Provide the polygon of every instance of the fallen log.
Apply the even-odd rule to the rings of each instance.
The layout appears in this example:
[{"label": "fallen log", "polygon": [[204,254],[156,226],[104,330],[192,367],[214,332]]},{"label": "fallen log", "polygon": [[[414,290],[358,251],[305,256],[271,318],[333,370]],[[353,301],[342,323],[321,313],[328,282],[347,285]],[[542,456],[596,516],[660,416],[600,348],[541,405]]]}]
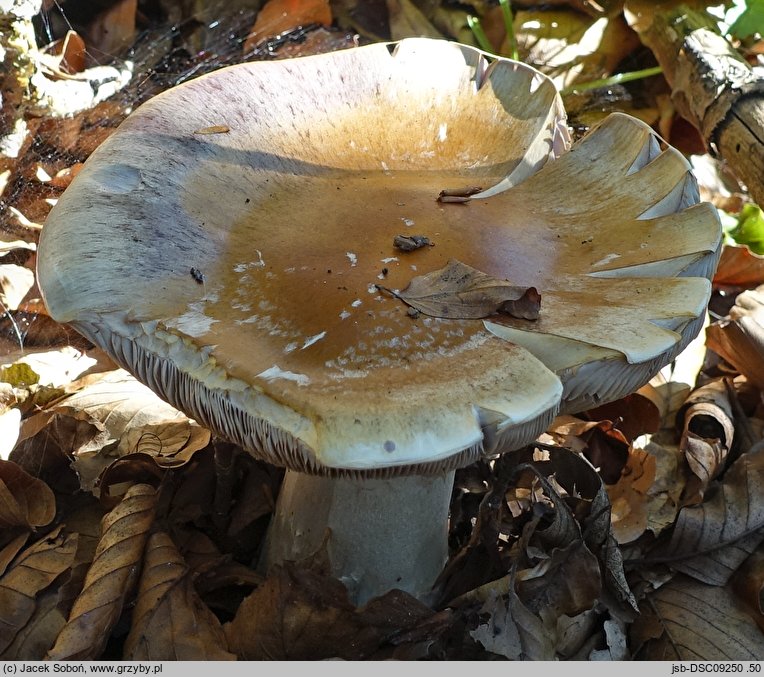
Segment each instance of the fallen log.
[{"label": "fallen log", "polygon": [[678,112],[699,130],[710,153],[722,159],[748,191],[752,199],[760,205],[764,205],[764,80],[718,30],[713,18],[685,3],[630,0],[625,3],[625,17],[641,40],[654,54],[672,90],[672,99]]}]

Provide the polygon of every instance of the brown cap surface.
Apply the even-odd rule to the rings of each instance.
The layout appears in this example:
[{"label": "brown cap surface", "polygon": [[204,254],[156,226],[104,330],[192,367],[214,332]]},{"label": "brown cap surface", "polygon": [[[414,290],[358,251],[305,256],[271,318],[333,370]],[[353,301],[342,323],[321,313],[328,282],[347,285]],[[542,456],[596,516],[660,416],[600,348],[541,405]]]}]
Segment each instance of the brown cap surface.
[{"label": "brown cap surface", "polygon": [[[412,39],[288,61],[242,64],[188,82],[144,104],[97,150],[52,211],[41,237],[38,276],[52,316],[72,324],[174,405],[268,461],[305,471],[433,472],[529,442],[540,433],[561,405],[570,410],[591,399],[619,397],[642,384],[698,331],[720,240],[718,221],[711,207],[699,206],[687,165],[675,150],[661,151],[650,129],[625,115],[614,116],[568,153],[563,108],[550,81],[527,66],[500,59],[489,64],[479,51],[444,41]],[[496,278],[541,291],[541,317],[534,321],[492,316],[483,321],[411,315],[403,302],[376,286],[403,290],[414,277],[439,269],[455,259]],[[437,202],[439,192],[476,186],[490,190],[461,205]],[[425,235],[432,244],[406,253],[393,245],[396,235]]]}]

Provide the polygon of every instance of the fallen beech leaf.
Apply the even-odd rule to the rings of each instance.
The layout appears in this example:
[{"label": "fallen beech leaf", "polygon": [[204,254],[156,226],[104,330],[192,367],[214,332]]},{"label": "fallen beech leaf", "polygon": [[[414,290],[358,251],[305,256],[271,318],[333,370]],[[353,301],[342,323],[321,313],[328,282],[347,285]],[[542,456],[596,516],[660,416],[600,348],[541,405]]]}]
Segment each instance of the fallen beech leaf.
[{"label": "fallen beech leaf", "polygon": [[29,538],[29,532],[24,530],[14,534],[12,529],[4,532],[0,540],[3,544],[0,550],[0,577],[4,574],[11,562],[21,550],[24,546]]},{"label": "fallen beech leaf", "polygon": [[402,292],[395,292],[381,287],[421,313],[435,317],[453,319],[480,319],[498,313],[508,314],[520,319],[538,319],[541,298],[535,288],[516,286],[488,275],[453,258],[444,268],[414,278]]},{"label": "fallen beech leaf", "polygon": [[359,630],[354,620],[354,607],[349,601],[346,590],[340,582],[286,562],[284,566],[275,567],[263,584],[242,602],[233,621],[224,626],[230,650],[234,651],[240,660],[314,660],[337,657],[351,646]]},{"label": "fallen beech leaf", "polygon": [[732,446],[734,434],[733,412],[724,380],[716,380],[708,383],[694,390],[679,411],[677,421],[683,421],[683,431],[680,446],[692,471],[700,480],[699,492],[701,497],[712,480],[724,469],[728,453]]},{"label": "fallen beech leaf", "polygon": [[470,631],[470,635],[488,650],[511,660],[533,660],[552,661],[556,658],[553,640],[541,619],[526,607],[515,592],[511,588],[506,598],[493,593],[480,610],[480,615],[488,615],[487,623],[482,623],[474,630]]},{"label": "fallen beech leaf", "polygon": [[714,585],[725,585],[733,573],[764,539],[764,450],[741,455],[726,472],[718,488],[709,499],[698,505],[684,507],[680,512],[670,542],[651,555],[668,561],[672,567],[702,582]]},{"label": "fallen beech leaf", "polygon": [[558,618],[564,615],[575,615],[593,607],[601,595],[601,576],[598,560],[582,541],[579,536],[578,540],[573,541],[564,546],[550,549],[533,569],[517,571],[517,593],[525,606],[536,613],[543,613],[545,618]]},{"label": "fallen beech leaf", "polygon": [[235,660],[236,656],[226,651],[226,638],[218,619],[202,601],[195,590],[190,570],[170,537],[164,531],[151,534],[147,543],[137,600],[132,617],[131,629],[124,646],[124,659],[134,661],[182,660],[186,661],[207,660]]},{"label": "fallen beech leaf", "polygon": [[[579,660],[584,659],[588,648],[591,644],[592,638],[598,634],[598,627],[599,615],[595,609],[590,609],[572,618],[564,615],[557,620],[555,631],[557,639],[555,648],[559,657],[564,660]],[[582,651],[585,656],[579,656]]]},{"label": "fallen beech leaf", "polygon": [[102,448],[108,441],[108,435],[101,424],[83,411],[59,412],[54,409],[46,409],[25,419],[22,424],[18,442],[9,458],[26,469],[33,469],[40,479],[55,490],[70,493],[80,488],[81,480],[71,467],[72,453]]},{"label": "fallen beech leaf", "polygon": [[609,420],[587,421],[568,415],[555,417],[547,432],[562,446],[583,454],[599,472],[606,485],[617,482],[628,459],[629,442],[620,430]]},{"label": "fallen beech leaf", "polygon": [[628,460],[619,480],[614,484],[607,486],[607,490],[611,504],[611,515],[613,534],[619,544],[629,543],[637,539],[647,530],[650,501],[648,493],[652,487],[656,477],[656,457],[641,449],[630,448]]},{"label": "fallen beech leaf", "polygon": [[736,299],[735,304],[730,310],[729,317],[711,324],[706,331],[707,346],[730,364],[759,388],[764,388],[764,314],[764,284],[755,289],[742,292]]},{"label": "fallen beech leaf", "polygon": [[725,285],[749,288],[764,284],[764,257],[753,253],[747,246],[724,244],[720,259],[713,281],[715,285]]},{"label": "fallen beech leaf", "polygon": [[340,582],[327,576],[314,564],[288,563],[273,568],[265,582],[242,602],[233,621],[224,626],[230,649],[242,660],[318,660],[324,658],[339,658],[347,660],[362,660],[371,656],[389,638],[411,630],[431,617],[433,612],[425,605],[404,592],[393,590],[357,609],[349,601],[346,590]]},{"label": "fallen beech leaf", "polygon": [[210,433],[161,399],[149,389],[122,369],[105,374],[98,380],[76,392],[56,405],[53,411],[74,416],[87,414],[109,433],[97,448],[92,445],[74,451],[74,466],[81,478],[83,488],[97,492],[96,483],[103,471],[120,457],[132,453],[142,453],[152,456],[160,466],[178,466],[188,461],[195,452],[206,447],[210,439]]},{"label": "fallen beech leaf", "polygon": [[589,656],[589,660],[597,660],[618,661],[629,660],[631,657],[627,642],[625,623],[616,617],[615,619],[604,621],[603,626],[605,636],[606,648],[592,651]]},{"label": "fallen beech leaf", "polygon": [[121,502],[103,518],[100,540],[92,563],[89,569],[81,592],[75,601],[66,624],[45,658],[51,660],[93,660],[99,657],[113,629],[120,617],[126,597],[130,594],[136,581],[149,531],[154,521],[157,496],[153,487],[138,484],[130,488]]},{"label": "fallen beech leaf", "polygon": [[764,633],[764,552],[758,551],[751,555],[735,573],[730,581],[731,587],[740,602],[749,610]]},{"label": "fallen beech leaf", "polygon": [[586,418],[591,421],[615,421],[614,427],[621,433],[629,444],[641,435],[657,432],[661,423],[659,410],[656,404],[644,394],[636,392],[623,398],[592,409],[588,409],[585,413]]},{"label": "fallen beech leaf", "polygon": [[137,0],[116,0],[108,3],[107,8],[88,20],[87,38],[91,48],[105,54],[117,54],[132,42],[135,32],[136,24]]},{"label": "fallen beech leaf", "polygon": [[255,48],[258,43],[268,38],[274,37],[300,26],[306,26],[317,23],[329,26],[332,22],[332,11],[328,0],[268,0],[259,11],[251,31],[244,44],[244,54]]},{"label": "fallen beech leaf", "polygon": [[20,630],[26,625],[34,613],[37,596],[73,564],[77,547],[77,534],[63,534],[62,528],[58,527],[55,531],[23,551],[0,580],[0,625],[4,629],[0,636],[0,658],[12,660],[16,657],[5,653]]},{"label": "fallen beech leaf", "polygon": [[46,483],[32,476],[15,463],[11,461],[0,460],[0,529],[15,527],[31,528],[47,525],[54,518],[56,509],[54,494]]},{"label": "fallen beech leaf", "polygon": [[550,456],[556,479],[563,488],[572,496],[580,496],[589,502],[588,511],[582,521],[582,533],[585,544],[597,557],[600,563],[602,579],[605,587],[628,609],[637,610],[637,604],[626,579],[623,567],[623,558],[613,534],[611,523],[611,508],[607,492],[601,477],[591,465],[578,455],[565,450],[555,450]]},{"label": "fallen beech leaf", "polygon": [[641,605],[641,614],[630,627],[630,638],[635,660],[731,661],[761,660],[764,655],[764,636],[755,622],[727,588],[707,585],[683,576],[678,576],[654,592]]}]

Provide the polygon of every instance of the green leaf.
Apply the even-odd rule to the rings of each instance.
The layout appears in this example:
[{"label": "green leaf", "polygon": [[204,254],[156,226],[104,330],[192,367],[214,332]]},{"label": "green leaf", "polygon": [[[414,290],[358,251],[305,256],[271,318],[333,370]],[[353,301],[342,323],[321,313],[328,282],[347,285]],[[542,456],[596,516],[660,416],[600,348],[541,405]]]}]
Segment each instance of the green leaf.
[{"label": "green leaf", "polygon": [[729,33],[741,40],[757,35],[764,35],[764,0],[748,0],[745,4],[745,8],[730,27]]},{"label": "green leaf", "polygon": [[742,208],[738,218],[737,225],[727,234],[738,244],[746,244],[755,254],[764,255],[764,214],[759,206],[749,203]]}]

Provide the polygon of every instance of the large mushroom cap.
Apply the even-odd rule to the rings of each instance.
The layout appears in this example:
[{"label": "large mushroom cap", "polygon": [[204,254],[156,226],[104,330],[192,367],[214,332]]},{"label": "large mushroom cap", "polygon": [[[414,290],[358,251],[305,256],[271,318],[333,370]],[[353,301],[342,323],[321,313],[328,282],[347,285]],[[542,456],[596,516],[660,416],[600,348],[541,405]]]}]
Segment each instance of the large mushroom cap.
[{"label": "large mushroom cap", "polygon": [[[568,410],[629,393],[672,358],[699,330],[720,242],[719,222],[711,206],[700,205],[687,164],[675,150],[662,148],[649,128],[628,116],[614,115],[569,151],[561,102],[550,81],[529,67],[446,41],[411,39],[287,61],[251,63],[227,68],[174,88],[141,106],[92,156],[50,214],[40,241],[38,279],[53,318],[73,325],[178,408],[272,463],[310,472],[428,472],[469,463],[479,455],[516,447],[535,439],[560,407]],[[404,289],[414,277],[443,268],[454,258],[499,280],[538,289],[542,297],[540,319],[411,317],[402,301],[378,288]],[[485,188],[466,205],[437,202],[442,189]],[[433,245],[404,253],[393,245],[396,235],[428,236]]]}]

